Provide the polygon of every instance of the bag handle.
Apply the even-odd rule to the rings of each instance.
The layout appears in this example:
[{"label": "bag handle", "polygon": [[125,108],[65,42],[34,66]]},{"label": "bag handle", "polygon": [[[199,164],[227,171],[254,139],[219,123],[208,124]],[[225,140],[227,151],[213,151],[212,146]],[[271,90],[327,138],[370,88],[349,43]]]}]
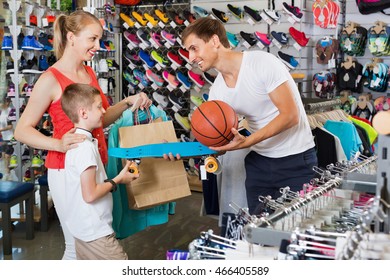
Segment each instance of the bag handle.
[{"label": "bag handle", "polygon": [[[140,119],[139,109],[138,108],[134,111],[133,115],[134,125],[140,125],[141,122]],[[152,123],[153,121],[152,115],[149,109],[150,108],[146,108],[142,111],[146,113],[144,114],[147,114],[147,118],[148,122],[146,123]]]}]

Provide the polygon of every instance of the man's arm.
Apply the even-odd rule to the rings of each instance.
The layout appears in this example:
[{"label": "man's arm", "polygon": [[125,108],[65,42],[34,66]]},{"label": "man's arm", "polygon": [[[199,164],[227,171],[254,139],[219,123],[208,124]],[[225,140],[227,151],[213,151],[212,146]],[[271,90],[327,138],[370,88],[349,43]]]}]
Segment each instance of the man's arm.
[{"label": "man's arm", "polygon": [[262,128],[251,134],[250,136],[246,137],[238,133],[237,129],[232,129],[232,133],[235,135],[233,140],[229,144],[218,147],[209,147],[216,151],[227,151],[240,149],[249,147],[278,134],[298,124],[299,120],[299,115],[298,108],[295,102],[292,90],[286,81],[269,94],[270,98],[279,111],[279,115],[275,117],[272,121]]}]

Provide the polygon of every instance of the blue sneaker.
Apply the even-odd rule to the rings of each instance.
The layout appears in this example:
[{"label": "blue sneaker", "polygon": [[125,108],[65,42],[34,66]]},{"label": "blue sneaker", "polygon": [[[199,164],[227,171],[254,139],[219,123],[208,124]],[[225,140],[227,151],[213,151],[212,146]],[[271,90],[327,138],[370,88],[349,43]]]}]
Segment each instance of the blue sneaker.
[{"label": "blue sneaker", "polygon": [[134,87],[138,85],[139,83],[139,81],[131,74],[126,70],[123,72],[123,76],[126,81],[132,86]]},{"label": "blue sneaker", "polygon": [[134,69],[133,72],[134,77],[144,86],[147,87],[149,86],[149,81],[145,74],[140,70],[138,69]]},{"label": "blue sneaker", "polygon": [[177,72],[176,77],[177,78],[179,82],[181,82],[184,87],[188,90],[191,88],[192,84],[189,80],[187,75],[184,74],[180,72]]},{"label": "blue sneaker", "polygon": [[43,50],[44,48],[44,46],[40,43],[38,42],[34,36],[30,35],[24,37],[21,48],[23,50]]},{"label": "blue sneaker", "polygon": [[299,64],[298,62],[294,57],[284,53],[280,51],[279,51],[277,55],[282,62],[289,68],[291,69],[295,69],[298,65]]},{"label": "blue sneaker", "polygon": [[49,67],[47,59],[48,58],[44,55],[40,55],[39,57],[38,68],[40,71],[44,71],[48,69]]},{"label": "blue sneaker", "polygon": [[235,34],[228,32],[226,32],[226,33],[229,43],[232,48],[236,48],[238,46],[239,42],[239,41],[236,36]]},{"label": "blue sneaker", "polygon": [[3,37],[2,48],[0,49],[5,50],[12,50],[13,48],[13,43],[12,36],[5,36]]},{"label": "blue sneaker", "polygon": [[205,9],[198,6],[193,6],[193,9],[196,14],[200,17],[206,17],[209,15],[209,11],[208,13]]},{"label": "blue sneaker", "polygon": [[205,101],[209,101],[208,100],[209,95],[207,93],[203,93],[202,95],[202,99]]},{"label": "blue sneaker", "polygon": [[288,41],[288,38],[286,34],[287,33],[281,32],[272,31],[271,33],[272,37],[276,40],[281,44],[283,45],[287,45]]},{"label": "blue sneaker", "polygon": [[103,40],[100,40],[100,47],[99,51],[105,52],[109,51],[108,50]]},{"label": "blue sneaker", "polygon": [[142,50],[139,50],[139,51],[138,55],[141,60],[150,68],[154,67],[156,63],[154,62],[156,61],[151,60],[150,55],[146,52]]}]

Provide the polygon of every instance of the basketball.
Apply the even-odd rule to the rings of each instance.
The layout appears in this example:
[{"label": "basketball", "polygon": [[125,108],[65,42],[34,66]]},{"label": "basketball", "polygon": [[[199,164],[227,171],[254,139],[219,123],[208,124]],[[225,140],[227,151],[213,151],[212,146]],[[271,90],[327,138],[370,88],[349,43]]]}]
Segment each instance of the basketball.
[{"label": "basketball", "polygon": [[232,107],[223,101],[213,100],[211,101],[207,101],[203,103],[196,109],[194,111],[191,117],[191,131],[196,140],[206,146],[214,146],[216,147],[228,144],[234,137],[231,131],[232,127],[237,129],[238,125],[238,119],[236,114]]}]

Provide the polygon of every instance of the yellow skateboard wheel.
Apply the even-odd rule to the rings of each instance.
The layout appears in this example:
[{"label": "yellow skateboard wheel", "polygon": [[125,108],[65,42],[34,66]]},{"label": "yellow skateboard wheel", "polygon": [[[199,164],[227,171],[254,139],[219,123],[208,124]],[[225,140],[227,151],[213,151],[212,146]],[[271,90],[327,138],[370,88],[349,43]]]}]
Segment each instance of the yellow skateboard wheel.
[{"label": "yellow skateboard wheel", "polygon": [[133,161],[129,167],[129,172],[134,174],[138,174],[139,172],[137,163],[134,162]]},{"label": "yellow skateboard wheel", "polygon": [[215,173],[218,169],[219,165],[216,158],[214,157],[207,157],[205,160],[205,168],[207,172],[211,173]]}]

